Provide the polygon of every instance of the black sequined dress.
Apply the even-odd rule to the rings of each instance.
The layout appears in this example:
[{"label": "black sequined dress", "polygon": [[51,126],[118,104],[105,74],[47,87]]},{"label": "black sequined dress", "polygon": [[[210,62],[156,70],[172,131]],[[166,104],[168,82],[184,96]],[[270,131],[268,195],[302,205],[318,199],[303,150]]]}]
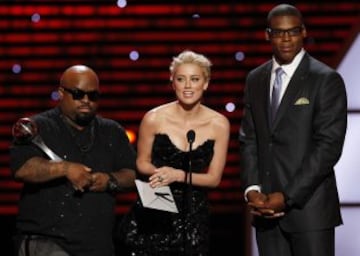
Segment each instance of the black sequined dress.
[{"label": "black sequined dress", "polygon": [[[194,186],[191,189],[191,205],[190,207],[189,185],[182,183],[172,183],[170,187],[172,191],[179,213],[173,213],[141,207],[141,203],[138,199],[135,204],[127,215],[123,219],[121,227],[121,238],[131,249],[131,255],[152,256],[160,255],[162,256],[191,255],[204,256],[208,255],[209,243],[209,210],[206,189]],[[156,167],[169,166],[187,171],[189,171],[189,152],[185,152],[177,148],[166,134],[156,134],[152,150],[152,162]],[[214,140],[208,140],[192,151],[191,164],[191,172],[196,173],[206,171],[213,156],[213,152]]]}]

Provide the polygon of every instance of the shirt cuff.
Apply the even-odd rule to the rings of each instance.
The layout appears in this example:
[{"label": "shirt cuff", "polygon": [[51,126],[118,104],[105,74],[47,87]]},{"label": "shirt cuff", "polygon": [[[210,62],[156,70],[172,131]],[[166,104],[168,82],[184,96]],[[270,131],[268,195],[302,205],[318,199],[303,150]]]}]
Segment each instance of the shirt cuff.
[{"label": "shirt cuff", "polygon": [[247,195],[248,192],[251,191],[255,190],[256,191],[261,192],[261,186],[259,185],[252,185],[248,187],[247,187],[244,193],[244,197],[246,202],[248,202]]}]

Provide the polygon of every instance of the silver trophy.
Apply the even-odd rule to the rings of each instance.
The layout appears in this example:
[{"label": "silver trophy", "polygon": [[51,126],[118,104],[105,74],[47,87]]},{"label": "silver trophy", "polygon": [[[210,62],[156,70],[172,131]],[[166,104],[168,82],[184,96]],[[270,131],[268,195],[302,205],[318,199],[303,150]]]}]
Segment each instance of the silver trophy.
[{"label": "silver trophy", "polygon": [[31,142],[40,148],[51,160],[56,161],[62,161],[63,159],[54,153],[45,143],[41,137],[38,133],[38,128],[35,122],[29,118],[25,117],[26,118],[20,118],[14,125],[12,129],[12,134],[16,142],[16,143],[21,144],[31,143]]}]

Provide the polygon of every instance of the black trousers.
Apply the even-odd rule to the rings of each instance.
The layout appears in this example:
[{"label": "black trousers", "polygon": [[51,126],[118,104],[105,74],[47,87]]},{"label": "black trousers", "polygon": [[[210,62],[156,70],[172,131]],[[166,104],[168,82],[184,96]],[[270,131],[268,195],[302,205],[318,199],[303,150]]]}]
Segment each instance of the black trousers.
[{"label": "black trousers", "polygon": [[278,224],[272,227],[263,229],[261,228],[256,228],[256,239],[260,256],[335,256],[335,228],[320,230],[303,232],[291,233],[283,231]]}]

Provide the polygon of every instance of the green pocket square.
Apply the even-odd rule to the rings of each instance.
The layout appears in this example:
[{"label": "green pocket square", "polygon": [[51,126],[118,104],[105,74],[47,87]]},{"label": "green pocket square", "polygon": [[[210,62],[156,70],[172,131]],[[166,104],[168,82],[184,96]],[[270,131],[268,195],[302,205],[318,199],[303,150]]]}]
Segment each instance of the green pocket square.
[{"label": "green pocket square", "polygon": [[304,97],[300,97],[302,98],[297,99],[294,105],[306,105],[310,103],[308,99]]}]

